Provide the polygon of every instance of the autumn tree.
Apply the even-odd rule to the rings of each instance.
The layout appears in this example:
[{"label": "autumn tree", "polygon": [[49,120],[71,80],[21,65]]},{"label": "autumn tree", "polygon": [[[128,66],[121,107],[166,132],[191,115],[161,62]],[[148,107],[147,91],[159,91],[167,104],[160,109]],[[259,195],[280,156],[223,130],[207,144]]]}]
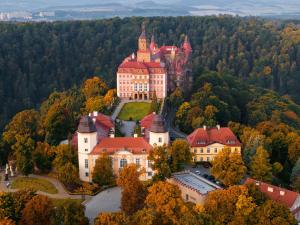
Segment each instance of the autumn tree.
[{"label": "autumn tree", "polygon": [[106,108],[104,100],[102,96],[93,96],[95,97],[91,97],[86,100],[85,107],[86,112],[91,112],[95,111],[100,112],[104,112],[105,110],[105,106]]},{"label": "autumn tree", "polygon": [[152,97],[150,108],[150,112],[153,112],[158,113],[160,104],[159,103],[159,102],[157,98],[156,93],[155,91]]},{"label": "autumn tree", "polygon": [[216,118],[216,114],[219,110],[214,106],[212,105],[208,105],[205,107],[204,114],[204,122],[207,126],[211,127],[216,126],[217,122]]},{"label": "autumn tree", "polygon": [[177,107],[179,107],[182,103],[184,101],[184,97],[182,91],[179,87],[175,87],[177,88],[172,92],[170,96],[170,100],[171,104]]},{"label": "autumn tree", "polygon": [[108,154],[101,154],[96,161],[92,176],[93,182],[96,183],[101,186],[106,185],[108,185],[112,183],[114,178],[113,173],[112,160],[109,156]]},{"label": "autumn tree", "polygon": [[100,213],[95,220],[94,225],[124,225],[128,224],[129,225],[129,220],[127,216],[123,213],[121,212],[117,212],[119,213]]},{"label": "autumn tree", "polygon": [[29,136],[30,135],[19,135],[19,134],[15,137],[16,139],[16,143],[11,147],[14,151],[16,160],[16,164],[18,171],[27,176],[28,175],[33,172],[33,162],[32,155],[35,147],[35,143],[34,142]]},{"label": "autumn tree", "polygon": [[0,224],[3,225],[16,225],[16,224],[13,220],[5,218],[4,219],[0,219]]},{"label": "autumn tree", "polygon": [[300,191],[300,159],[298,159],[293,168],[292,171],[291,175],[290,180],[294,188],[298,191]]},{"label": "autumn tree", "polygon": [[54,211],[51,218],[51,225],[75,225],[73,224],[80,225],[88,225],[89,223],[88,219],[85,216],[85,209],[83,205],[79,202],[67,200],[63,200],[59,205],[55,207]]},{"label": "autumn tree", "polygon": [[51,200],[47,197],[42,195],[38,195],[34,197],[27,203],[26,204],[24,210],[23,208],[22,216],[20,224],[23,225],[39,225],[41,224],[46,225],[50,225],[51,223],[51,219],[50,219],[53,212],[53,206]]},{"label": "autumn tree", "polygon": [[236,153],[232,153],[230,148],[226,147],[221,151],[220,151],[213,161],[212,164],[211,172],[214,177],[219,180],[226,186],[230,186],[236,184],[238,184],[240,181],[244,176],[246,172],[246,168],[244,164],[240,154]]},{"label": "autumn tree", "polygon": [[10,145],[11,145],[15,144],[17,135],[22,135],[20,136],[26,135],[32,139],[36,141],[39,135],[39,119],[40,117],[38,112],[32,109],[33,110],[25,110],[18,113],[13,117],[9,124],[5,127],[5,131],[3,133],[3,140],[9,144]]},{"label": "autumn tree", "polygon": [[117,99],[117,90],[115,89],[112,89],[108,90],[103,99],[104,103],[106,107],[112,107],[112,104],[113,106],[115,100]]},{"label": "autumn tree", "polygon": [[300,136],[298,135],[294,135],[289,138],[290,140],[290,142],[288,146],[288,156],[289,160],[293,163],[297,163],[296,162],[300,157]]},{"label": "autumn tree", "polygon": [[283,224],[292,225],[296,225],[297,223],[294,217],[288,208],[282,204],[276,202],[272,200],[267,200],[265,203],[258,207],[255,211],[254,222],[252,219],[252,224],[274,224],[278,225]]},{"label": "autumn tree", "polygon": [[33,153],[33,160],[36,167],[42,172],[47,172],[51,170],[52,166],[52,162],[54,159],[54,151],[52,147],[47,143],[43,142],[37,142],[35,149]]},{"label": "autumn tree", "polygon": [[163,180],[166,178],[171,176],[171,170],[169,165],[169,161],[168,150],[166,146],[157,146],[153,149],[151,150],[149,155],[147,159],[151,161],[151,168],[156,171],[157,171],[153,178],[154,179]]},{"label": "autumn tree", "polygon": [[256,153],[252,158],[250,166],[250,173],[253,178],[262,181],[271,181],[272,179],[272,166],[269,161],[269,155],[267,151],[262,147],[261,146],[257,148]]},{"label": "autumn tree", "polygon": [[252,196],[250,196],[248,190],[246,186],[232,186],[227,189],[222,190],[218,190],[208,193],[206,200],[205,198],[204,206],[205,210],[213,219],[215,223],[224,224],[230,224],[237,221],[243,221],[242,225],[249,219],[251,214],[255,209],[256,205]]},{"label": "autumn tree", "polygon": [[186,164],[191,163],[192,158],[192,154],[190,150],[190,147],[187,141],[180,139],[176,139],[168,149],[168,153],[170,157],[171,161],[171,170],[174,172],[176,172],[183,168],[183,165]]},{"label": "autumn tree", "polygon": [[167,182],[160,181],[151,186],[148,190],[148,194],[145,201],[146,207],[151,212],[153,212],[156,217],[156,220],[160,221],[159,225],[160,224],[176,224],[184,214],[189,212],[189,210],[182,199],[180,189],[176,186]]},{"label": "autumn tree", "polygon": [[93,78],[87,79],[84,83],[83,88],[82,86],[82,91],[84,94],[86,99],[97,96],[102,95],[108,90],[108,88],[105,82],[99,77],[94,76]]},{"label": "autumn tree", "polygon": [[119,176],[117,180],[117,184],[122,188],[121,207],[122,211],[124,211],[126,214],[131,215],[135,212],[143,207],[145,196],[145,190],[143,184],[140,180],[139,178],[141,174],[144,171],[138,171],[138,169],[135,164],[132,164],[125,166],[120,172]]}]

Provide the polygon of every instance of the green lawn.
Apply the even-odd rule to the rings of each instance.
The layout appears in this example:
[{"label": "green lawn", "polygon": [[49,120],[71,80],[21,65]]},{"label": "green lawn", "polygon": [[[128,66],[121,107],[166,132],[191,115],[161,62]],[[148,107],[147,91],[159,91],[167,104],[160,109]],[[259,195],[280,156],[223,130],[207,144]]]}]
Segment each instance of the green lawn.
[{"label": "green lawn", "polygon": [[36,191],[42,191],[50,194],[54,194],[58,193],[58,191],[52,183],[44,179],[37,178],[23,177],[19,177],[12,181],[11,188],[14,189],[32,189]]},{"label": "green lawn", "polygon": [[136,121],[140,120],[149,113],[151,105],[150,103],[144,102],[131,102],[125,104],[122,109],[118,116],[119,119],[127,121],[131,119]]}]

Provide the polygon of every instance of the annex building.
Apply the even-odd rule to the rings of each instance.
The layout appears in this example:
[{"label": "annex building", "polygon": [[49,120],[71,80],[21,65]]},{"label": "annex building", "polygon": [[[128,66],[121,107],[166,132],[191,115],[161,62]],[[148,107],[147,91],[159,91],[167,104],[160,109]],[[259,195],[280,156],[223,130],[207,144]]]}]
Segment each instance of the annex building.
[{"label": "annex building", "polygon": [[199,128],[195,130],[189,135],[188,134],[187,140],[189,143],[191,151],[194,155],[194,162],[207,161],[208,162],[213,160],[216,155],[226,147],[230,148],[232,152],[241,154],[241,143],[231,130],[227,127],[222,127],[218,126],[209,128],[203,125],[203,128]]},{"label": "annex building", "polygon": [[77,140],[79,169],[79,176],[82,181],[92,182],[92,175],[96,160],[101,154],[107,154],[111,157],[114,174],[117,175],[122,168],[128,164],[134,163],[135,164],[146,171],[139,179],[144,180],[151,179],[154,174],[154,172],[151,167],[151,162],[147,159],[150,152],[154,146],[169,145],[169,133],[165,125],[165,122],[162,116],[152,113],[145,117],[143,121],[147,121],[143,126],[143,137],[137,137],[116,137],[114,135],[114,124],[110,117],[104,115],[96,112],[82,117],[78,125],[77,133],[72,140]]},{"label": "annex building", "polygon": [[190,61],[192,51],[192,47],[186,35],[184,42],[181,47],[173,46],[164,46],[158,47],[153,35],[149,46],[146,35],[145,27],[143,26],[141,35],[139,36],[138,43],[138,51],[125,58],[118,68],[117,75],[117,95],[121,98],[147,100],[152,98],[154,94],[160,99],[166,98],[168,92],[173,91],[177,86],[185,90],[190,88],[192,80]]}]

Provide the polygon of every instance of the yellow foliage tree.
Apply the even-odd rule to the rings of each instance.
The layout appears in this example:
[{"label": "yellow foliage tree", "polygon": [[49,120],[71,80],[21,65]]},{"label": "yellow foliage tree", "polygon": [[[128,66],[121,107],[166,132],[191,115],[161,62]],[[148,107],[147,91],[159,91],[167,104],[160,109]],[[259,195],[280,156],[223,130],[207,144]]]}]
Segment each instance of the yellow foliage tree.
[{"label": "yellow foliage tree", "polygon": [[92,111],[103,112],[105,109],[105,105],[104,100],[102,96],[94,96],[96,97],[92,97],[88,98],[85,104],[85,108],[86,112],[94,112]]},{"label": "yellow foliage tree", "polygon": [[95,220],[94,225],[124,225],[129,224],[129,221],[127,217],[124,213],[100,213],[96,219]]},{"label": "yellow foliage tree", "polygon": [[95,75],[95,77],[88,79],[85,81],[83,86],[82,91],[87,99],[100,95],[102,95],[106,92],[108,88],[105,82],[99,77],[96,77]]},{"label": "yellow foliage tree", "polygon": [[253,178],[258,180],[265,181],[271,181],[272,179],[272,166],[269,161],[269,155],[267,151],[261,146],[257,148],[256,153],[252,158],[250,166],[250,173]]},{"label": "yellow foliage tree", "polygon": [[220,151],[213,161],[212,164],[211,172],[214,177],[219,180],[226,186],[230,186],[236,184],[238,184],[240,181],[244,176],[246,172],[246,168],[240,154],[238,153],[231,153],[231,149],[226,147],[221,151]]}]

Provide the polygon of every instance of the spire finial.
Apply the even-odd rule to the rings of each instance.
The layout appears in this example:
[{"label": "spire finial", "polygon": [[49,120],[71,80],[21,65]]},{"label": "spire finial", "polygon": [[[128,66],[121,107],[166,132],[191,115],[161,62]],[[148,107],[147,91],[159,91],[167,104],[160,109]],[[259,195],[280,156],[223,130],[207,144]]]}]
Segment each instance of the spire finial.
[{"label": "spire finial", "polygon": [[146,34],[145,21],[142,23],[142,31],[140,37],[141,38],[146,38]]}]

